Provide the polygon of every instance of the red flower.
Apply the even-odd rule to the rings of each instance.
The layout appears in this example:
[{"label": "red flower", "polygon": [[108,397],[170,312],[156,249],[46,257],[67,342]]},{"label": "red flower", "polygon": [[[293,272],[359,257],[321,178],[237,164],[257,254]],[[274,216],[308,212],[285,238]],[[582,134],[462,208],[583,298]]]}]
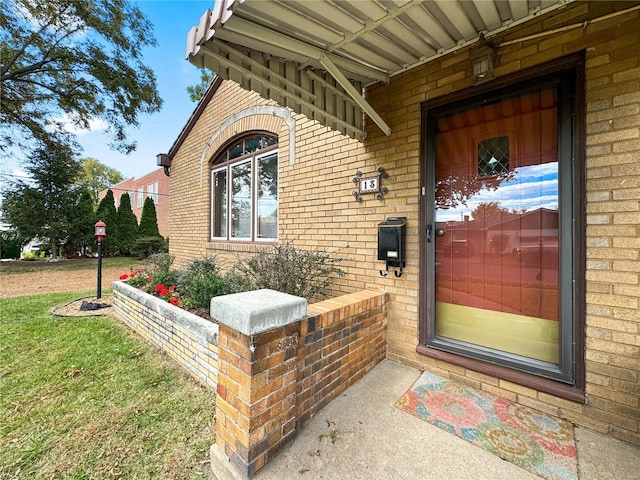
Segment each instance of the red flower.
[{"label": "red flower", "polygon": [[129,278],[134,278],[136,275],[136,273],[130,273],[129,276]]},{"label": "red flower", "polygon": [[171,291],[167,289],[163,289],[162,291],[161,289],[159,293],[161,297],[163,297],[171,293]]},{"label": "red flower", "polygon": [[175,297],[171,297],[169,301],[172,305],[177,306],[179,306],[181,302],[179,298],[174,296]]},{"label": "red flower", "polygon": [[127,280],[130,276],[128,274],[124,274],[119,277],[120,280]]},{"label": "red flower", "polygon": [[166,289],[164,285],[162,284],[158,284],[157,286],[156,284],[155,291],[157,292],[161,292],[161,291]]}]

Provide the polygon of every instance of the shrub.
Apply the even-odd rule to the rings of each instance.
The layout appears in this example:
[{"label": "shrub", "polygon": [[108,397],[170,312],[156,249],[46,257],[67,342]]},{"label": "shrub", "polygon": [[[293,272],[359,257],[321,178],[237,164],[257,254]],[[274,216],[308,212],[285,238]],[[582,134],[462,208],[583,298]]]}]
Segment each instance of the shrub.
[{"label": "shrub", "polygon": [[328,290],[335,276],[342,277],[347,273],[336,265],[347,259],[343,258],[333,258],[329,252],[322,250],[308,250],[296,248],[291,244],[282,244],[268,247],[252,256],[239,259],[232,269],[232,273],[229,279],[235,291],[242,291],[266,288],[305,298],[309,301],[316,298],[326,298]]},{"label": "shrub", "polygon": [[222,277],[217,274],[212,274],[202,277],[194,277],[180,287],[180,291],[184,296],[188,305],[200,308],[209,308],[211,300],[214,296],[225,295],[231,293],[231,289]]},{"label": "shrub", "polygon": [[153,276],[159,273],[163,272],[167,272],[170,270],[175,258],[171,255],[167,253],[157,253],[149,256],[143,260],[142,265],[142,273],[148,276]]},{"label": "shrub", "polygon": [[201,259],[196,259],[190,262],[181,274],[179,283],[181,291],[187,300],[187,304],[195,307],[204,308],[208,308],[212,297],[231,293],[231,289],[225,280],[219,273],[215,257],[205,257]]},{"label": "shrub", "polygon": [[211,298],[221,295],[266,288],[302,297],[310,301],[317,298],[325,298],[334,277],[343,277],[346,273],[337,266],[346,258],[334,258],[329,252],[323,251],[299,249],[290,244],[269,246],[251,257],[239,259],[225,276],[221,274],[215,256],[192,260],[183,270],[172,270],[173,257],[168,254],[155,254],[144,260],[142,268],[132,274],[125,274],[120,279],[129,281],[130,286],[139,288],[185,308],[209,309]]},{"label": "shrub", "polygon": [[168,253],[168,245],[164,238],[160,236],[153,236],[151,237],[143,237],[136,239],[135,243],[132,249],[132,253],[139,258],[146,258],[154,254],[163,253]]},{"label": "shrub", "polygon": [[28,261],[35,261],[37,258],[37,253],[34,251],[26,251],[21,254],[23,260]]}]

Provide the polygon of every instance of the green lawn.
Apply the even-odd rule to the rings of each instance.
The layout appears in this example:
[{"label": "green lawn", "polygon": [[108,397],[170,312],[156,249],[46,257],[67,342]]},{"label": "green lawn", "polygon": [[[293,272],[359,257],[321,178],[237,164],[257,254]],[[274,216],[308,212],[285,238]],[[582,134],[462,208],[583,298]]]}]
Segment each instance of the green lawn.
[{"label": "green lawn", "polygon": [[50,308],[87,295],[85,291],[12,298],[0,300],[0,450],[0,479],[193,479],[206,478],[204,471],[209,447],[214,441],[215,395],[198,385],[163,354],[142,342],[114,319],[107,317],[58,318],[49,315]]}]

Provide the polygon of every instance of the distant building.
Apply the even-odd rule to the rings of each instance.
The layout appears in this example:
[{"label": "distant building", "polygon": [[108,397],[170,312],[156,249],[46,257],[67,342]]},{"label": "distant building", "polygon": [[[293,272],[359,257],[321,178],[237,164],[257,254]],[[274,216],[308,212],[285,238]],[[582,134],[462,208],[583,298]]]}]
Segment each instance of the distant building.
[{"label": "distant building", "polygon": [[[169,233],[169,177],[165,175],[164,170],[160,168],[144,176],[138,178],[132,177],[110,187],[113,192],[116,209],[120,204],[120,198],[123,194],[128,193],[130,197],[132,210],[136,216],[139,223],[145,199],[148,195],[154,199],[158,223],[159,231],[163,237],[167,237]],[[99,193],[99,201],[106,196],[107,188]]]}]

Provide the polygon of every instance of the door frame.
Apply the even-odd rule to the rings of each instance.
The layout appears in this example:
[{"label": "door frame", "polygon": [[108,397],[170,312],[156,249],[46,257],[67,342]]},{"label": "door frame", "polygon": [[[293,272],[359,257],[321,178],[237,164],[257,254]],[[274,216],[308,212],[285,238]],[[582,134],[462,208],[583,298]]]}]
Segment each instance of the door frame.
[{"label": "door frame", "polygon": [[[579,53],[493,80],[480,86],[468,88],[421,104],[421,123],[420,180],[421,184],[419,242],[420,259],[419,270],[419,341],[416,351],[421,354],[575,401],[585,402],[585,391],[584,339],[586,310],[585,302],[586,241],[584,197],[585,193],[585,66],[584,53]],[[558,151],[573,149],[573,160],[559,165],[559,189],[563,191],[560,212],[567,207],[574,212],[570,222],[561,222],[561,242],[571,242],[574,258],[560,258],[560,275],[570,274],[573,280],[571,295],[563,297],[561,311],[572,310],[573,322],[561,322],[563,333],[573,339],[573,353],[569,360],[573,365],[562,365],[573,369],[573,377],[561,380],[551,378],[492,363],[486,358],[464,355],[460,352],[446,351],[435,346],[427,346],[428,337],[433,333],[429,330],[428,318],[434,318],[435,292],[429,280],[435,278],[435,248],[427,249],[427,224],[434,224],[434,211],[429,212],[427,206],[434,203],[435,192],[428,183],[434,173],[428,170],[436,167],[427,165],[427,158],[435,158],[435,142],[428,142],[430,125],[426,124],[431,112],[445,109],[451,112],[457,108],[463,110],[490,97],[494,99],[521,91],[528,82],[542,86],[545,76],[556,76],[564,73],[572,73],[575,82],[573,86],[573,125],[564,124],[562,128],[572,129],[573,145],[563,145],[562,138],[558,138]],[[559,91],[558,110],[572,106],[566,92]]]}]

